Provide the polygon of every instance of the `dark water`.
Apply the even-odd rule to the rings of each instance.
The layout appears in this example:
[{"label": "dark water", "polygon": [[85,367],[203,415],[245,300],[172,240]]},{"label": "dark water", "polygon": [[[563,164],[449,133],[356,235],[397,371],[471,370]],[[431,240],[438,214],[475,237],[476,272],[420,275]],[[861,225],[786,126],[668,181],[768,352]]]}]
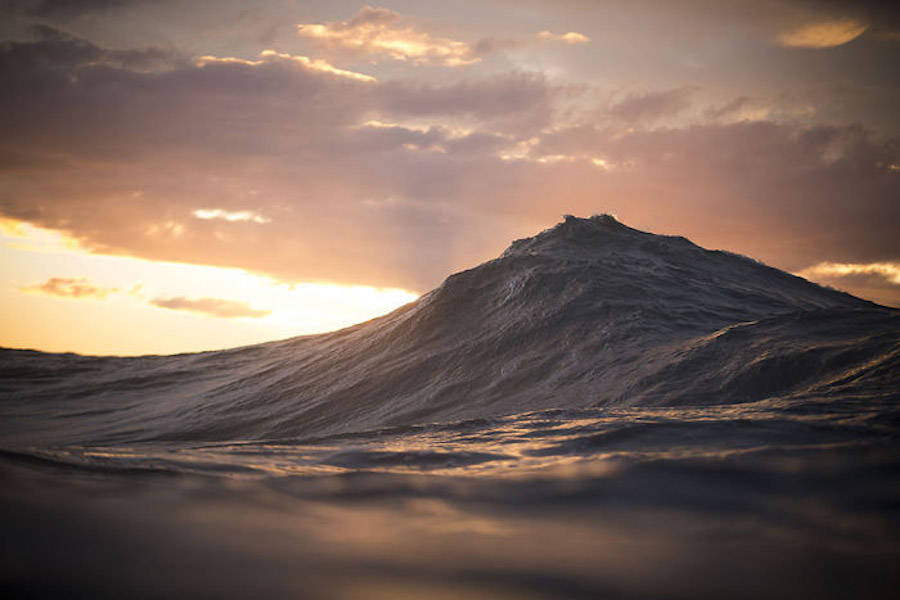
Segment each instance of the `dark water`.
[{"label": "dark water", "polygon": [[339,332],[214,353],[125,359],[0,350],[0,582],[13,597],[146,598],[894,598],[900,576],[900,314],[826,289],[732,254],[702,250],[685,240],[635,232],[607,218],[575,220],[512,246],[502,258],[451,278],[434,292],[386,317]]},{"label": "dark water", "polygon": [[900,457],[897,452],[899,413],[895,402],[863,397],[854,401],[812,400],[679,409],[554,411],[320,439],[229,444],[153,443],[6,453],[2,456],[3,582],[24,595],[80,597],[233,597],[260,596],[326,598],[497,598],[892,597],[897,590],[900,553]]}]

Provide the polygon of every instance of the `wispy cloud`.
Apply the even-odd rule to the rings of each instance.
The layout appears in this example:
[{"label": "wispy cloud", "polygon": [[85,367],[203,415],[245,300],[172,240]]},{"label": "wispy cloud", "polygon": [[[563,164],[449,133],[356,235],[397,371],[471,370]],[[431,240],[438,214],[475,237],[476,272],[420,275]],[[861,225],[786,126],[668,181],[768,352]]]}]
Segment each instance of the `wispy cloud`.
[{"label": "wispy cloud", "polygon": [[725,117],[730,117],[734,115],[739,114],[751,103],[751,99],[746,96],[740,96],[725,104],[708,108],[703,112],[709,119],[719,119]]},{"label": "wispy cloud", "polygon": [[253,211],[246,210],[242,211],[228,211],[216,208],[216,209],[195,209],[192,214],[197,218],[203,220],[212,220],[216,219],[223,220],[230,222],[252,222],[262,224],[271,222],[272,220]]},{"label": "wispy cloud", "polygon": [[697,91],[697,87],[687,86],[668,90],[629,94],[626,98],[610,107],[608,114],[630,123],[652,120],[677,114],[689,107],[691,103],[691,96]]},{"label": "wispy cloud", "polygon": [[890,261],[864,263],[821,262],[796,273],[807,279],[838,289],[845,290],[857,295],[884,305],[900,307],[900,262]]},{"label": "wispy cloud", "polygon": [[890,284],[900,286],[900,263],[892,262],[858,263],[847,263],[823,262],[803,270],[799,274],[804,277],[811,279],[837,279],[855,277],[873,277]]},{"label": "wispy cloud", "polygon": [[433,64],[451,67],[463,66],[475,63],[480,60],[471,46],[464,42],[434,35],[405,23],[402,16],[386,8],[366,6],[350,19],[323,24],[298,24],[298,32],[300,36],[317,42],[328,48],[363,54],[387,56],[396,60]]},{"label": "wispy cloud", "polygon": [[149,303],[154,306],[172,310],[180,310],[199,313],[222,318],[260,318],[268,316],[273,311],[262,309],[254,309],[246,302],[215,298],[203,298],[193,299],[181,296],[170,298],[153,298]]},{"label": "wispy cloud", "polygon": [[587,43],[591,41],[591,38],[583,34],[572,31],[562,34],[555,34],[547,30],[538,32],[537,37],[538,39],[544,41],[560,41],[570,45]]},{"label": "wispy cloud", "polygon": [[85,278],[67,278],[53,277],[42,283],[25,286],[19,289],[24,292],[44,294],[76,299],[104,299],[111,294],[118,293],[118,288],[105,288],[94,284]]},{"label": "wispy cloud", "polygon": [[264,50],[259,55],[259,60],[250,60],[231,57],[218,57],[210,55],[205,55],[197,58],[195,64],[200,67],[218,64],[256,66],[280,62],[288,62],[296,64],[308,71],[318,72],[361,81],[372,82],[377,81],[374,77],[361,73],[337,68],[326,61],[321,59],[313,59],[300,55],[292,55],[285,53],[280,53],[273,50]]}]

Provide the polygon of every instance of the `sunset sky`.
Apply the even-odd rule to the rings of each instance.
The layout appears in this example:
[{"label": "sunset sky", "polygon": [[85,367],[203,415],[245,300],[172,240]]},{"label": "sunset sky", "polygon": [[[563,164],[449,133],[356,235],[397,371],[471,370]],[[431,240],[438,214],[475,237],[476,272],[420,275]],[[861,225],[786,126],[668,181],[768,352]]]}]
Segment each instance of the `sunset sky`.
[{"label": "sunset sky", "polygon": [[552,226],[564,214],[612,213],[633,228],[688,237],[704,247],[727,249],[884,304],[900,306],[900,16],[890,2],[786,0],[601,0],[387,1],[371,5],[342,1],[0,0],[0,346],[97,354],[167,353],[222,348],[339,328],[387,312],[436,286],[446,275],[496,256],[513,240]]}]

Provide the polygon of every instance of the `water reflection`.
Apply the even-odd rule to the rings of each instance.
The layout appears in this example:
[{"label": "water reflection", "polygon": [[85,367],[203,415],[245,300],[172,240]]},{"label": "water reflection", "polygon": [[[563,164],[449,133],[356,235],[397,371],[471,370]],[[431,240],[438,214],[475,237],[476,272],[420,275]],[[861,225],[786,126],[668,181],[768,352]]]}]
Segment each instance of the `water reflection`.
[{"label": "water reflection", "polygon": [[671,411],[667,409],[552,411],[450,424],[391,429],[339,437],[214,444],[138,444],[4,453],[0,459],[2,513],[5,517],[4,580],[13,591],[40,596],[122,597],[140,588],[145,596],[356,598],[551,598],[890,597],[897,586],[900,460],[896,439],[897,409],[886,402],[846,411],[801,411],[788,402]]}]

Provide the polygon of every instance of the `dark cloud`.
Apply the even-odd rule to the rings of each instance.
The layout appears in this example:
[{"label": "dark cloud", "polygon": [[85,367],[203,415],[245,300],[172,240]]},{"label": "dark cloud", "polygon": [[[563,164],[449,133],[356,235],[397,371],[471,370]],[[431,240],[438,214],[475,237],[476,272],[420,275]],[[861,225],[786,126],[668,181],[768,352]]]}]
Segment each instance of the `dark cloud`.
[{"label": "dark cloud", "polygon": [[206,298],[192,299],[184,297],[175,297],[171,298],[158,298],[148,301],[151,305],[162,308],[195,312],[221,318],[261,318],[271,314],[271,310],[254,309],[245,302],[214,298]]},{"label": "dark cloud", "polygon": [[142,72],[167,68],[181,64],[181,59],[169,51],[158,48],[119,50],[104,49],[59,29],[40,24],[31,26],[30,30],[38,40],[33,42],[0,42],[0,70],[4,77],[12,78],[14,82],[55,74],[64,73],[71,74],[72,70],[91,65],[100,65],[116,67]]},{"label": "dark cloud", "polygon": [[128,6],[158,2],[160,0],[39,0],[34,2],[20,2],[18,3],[27,6],[26,12],[36,16],[50,18],[70,18],[92,13],[103,12]]},{"label": "dark cloud", "polygon": [[42,283],[23,287],[21,291],[36,293],[40,293],[68,298],[79,299],[91,298],[96,299],[105,299],[108,295],[119,292],[117,288],[105,288],[94,284],[85,278],[67,278],[53,277]]}]

